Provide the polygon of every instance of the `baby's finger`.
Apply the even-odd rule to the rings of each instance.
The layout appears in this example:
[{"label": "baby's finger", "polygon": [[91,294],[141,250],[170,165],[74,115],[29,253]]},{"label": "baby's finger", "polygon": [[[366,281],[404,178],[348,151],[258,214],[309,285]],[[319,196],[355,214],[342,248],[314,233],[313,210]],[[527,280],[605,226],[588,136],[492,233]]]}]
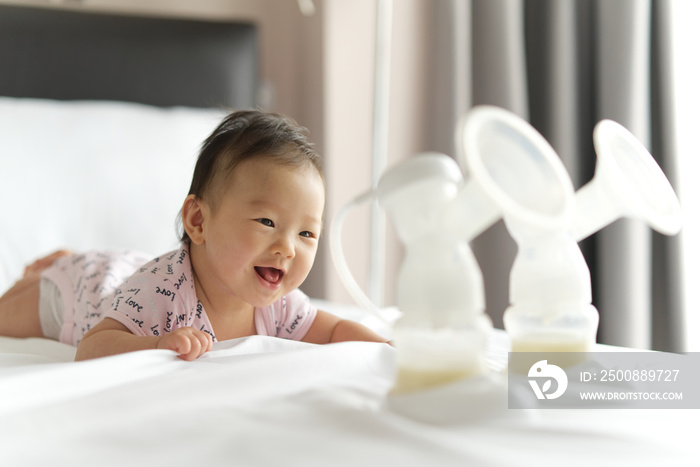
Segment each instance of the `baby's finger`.
[{"label": "baby's finger", "polygon": [[187,335],[177,331],[176,331],[160,338],[156,346],[159,349],[165,349],[173,351],[177,353],[178,357],[182,358],[191,352],[191,342]]},{"label": "baby's finger", "polygon": [[201,353],[201,348],[202,346],[198,338],[192,333],[188,333],[183,335],[187,338],[188,344],[188,348],[186,352],[181,352],[180,357],[185,360],[191,361],[197,358]]},{"label": "baby's finger", "polygon": [[199,331],[196,335],[198,339],[201,346],[199,356],[211,350],[213,345],[213,340],[211,336],[207,333]]},{"label": "baby's finger", "polygon": [[180,334],[172,334],[169,348],[177,352],[180,357],[188,354],[191,350],[191,345],[190,341],[186,335]]},{"label": "baby's finger", "polygon": [[192,348],[194,343],[191,335],[184,333],[175,333],[171,335],[169,349],[173,350],[178,353],[179,358],[190,361],[196,358],[196,352],[194,358],[192,355],[195,351],[198,352],[198,347],[196,350]]}]

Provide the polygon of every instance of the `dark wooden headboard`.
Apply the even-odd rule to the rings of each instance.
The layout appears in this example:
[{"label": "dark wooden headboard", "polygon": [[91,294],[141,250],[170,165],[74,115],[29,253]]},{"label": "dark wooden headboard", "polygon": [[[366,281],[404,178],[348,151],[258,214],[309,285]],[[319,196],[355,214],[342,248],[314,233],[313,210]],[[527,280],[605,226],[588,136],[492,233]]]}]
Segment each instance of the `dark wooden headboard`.
[{"label": "dark wooden headboard", "polygon": [[0,6],[0,95],[14,97],[33,97],[66,100],[91,99],[136,102],[164,107],[173,106],[251,108],[257,105],[258,77],[258,41],[254,24],[238,22],[234,23],[92,13],[69,10]]}]

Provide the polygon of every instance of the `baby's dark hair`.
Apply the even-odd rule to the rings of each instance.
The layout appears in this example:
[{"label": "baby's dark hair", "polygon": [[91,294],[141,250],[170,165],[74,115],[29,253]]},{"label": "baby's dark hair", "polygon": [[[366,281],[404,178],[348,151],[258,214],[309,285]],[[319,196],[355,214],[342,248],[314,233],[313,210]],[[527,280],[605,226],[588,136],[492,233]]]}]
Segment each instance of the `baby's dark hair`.
[{"label": "baby's dark hair", "polygon": [[[314,167],[323,180],[320,157],[307,137],[309,130],[300,126],[292,119],[280,114],[263,112],[258,110],[243,110],[230,113],[203,143],[195,167],[189,194],[206,201],[216,210],[218,201],[225,191],[235,168],[243,161],[255,158],[265,158],[282,164],[296,167],[309,166]],[[183,227],[181,231],[181,241],[189,242],[189,237]]]}]

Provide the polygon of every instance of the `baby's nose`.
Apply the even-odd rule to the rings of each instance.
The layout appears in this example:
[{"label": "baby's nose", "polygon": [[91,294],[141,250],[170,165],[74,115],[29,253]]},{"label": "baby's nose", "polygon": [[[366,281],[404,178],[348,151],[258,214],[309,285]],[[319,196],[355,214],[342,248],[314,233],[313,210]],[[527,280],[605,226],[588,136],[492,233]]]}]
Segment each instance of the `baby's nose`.
[{"label": "baby's nose", "polygon": [[295,256],[295,252],[294,243],[287,235],[283,235],[274,243],[274,253],[282,256],[286,258],[291,259]]}]

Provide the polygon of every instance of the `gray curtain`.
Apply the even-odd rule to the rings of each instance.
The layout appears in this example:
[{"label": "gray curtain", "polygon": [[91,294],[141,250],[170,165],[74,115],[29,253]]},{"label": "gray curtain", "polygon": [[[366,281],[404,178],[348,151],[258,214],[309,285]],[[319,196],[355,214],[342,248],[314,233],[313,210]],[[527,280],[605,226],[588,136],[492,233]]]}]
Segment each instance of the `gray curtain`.
[{"label": "gray curtain", "polygon": [[[667,94],[668,78],[664,73],[668,47],[668,0],[456,0],[434,3],[434,43],[444,50],[432,62],[434,96],[432,146],[454,155],[451,136],[444,128],[454,128],[455,115],[472,105],[489,104],[506,108],[529,120],[557,150],[578,189],[592,178],[596,161],[592,138],[593,126],[604,117],[616,120],[636,135],[650,150],[673,184],[675,177],[671,138],[667,137],[673,125]],[[598,339],[600,343],[672,351],[684,351],[683,333],[684,313],[681,298],[677,240],[652,233],[648,227],[637,220],[620,220],[580,243],[591,271],[595,305],[601,317]],[[477,238],[472,245],[484,273],[487,310],[497,327],[502,327],[502,315],[508,304],[508,275],[517,249],[501,222]],[[465,97],[455,99],[455,87],[469,89]],[[453,59],[465,53],[469,60]]]}]

